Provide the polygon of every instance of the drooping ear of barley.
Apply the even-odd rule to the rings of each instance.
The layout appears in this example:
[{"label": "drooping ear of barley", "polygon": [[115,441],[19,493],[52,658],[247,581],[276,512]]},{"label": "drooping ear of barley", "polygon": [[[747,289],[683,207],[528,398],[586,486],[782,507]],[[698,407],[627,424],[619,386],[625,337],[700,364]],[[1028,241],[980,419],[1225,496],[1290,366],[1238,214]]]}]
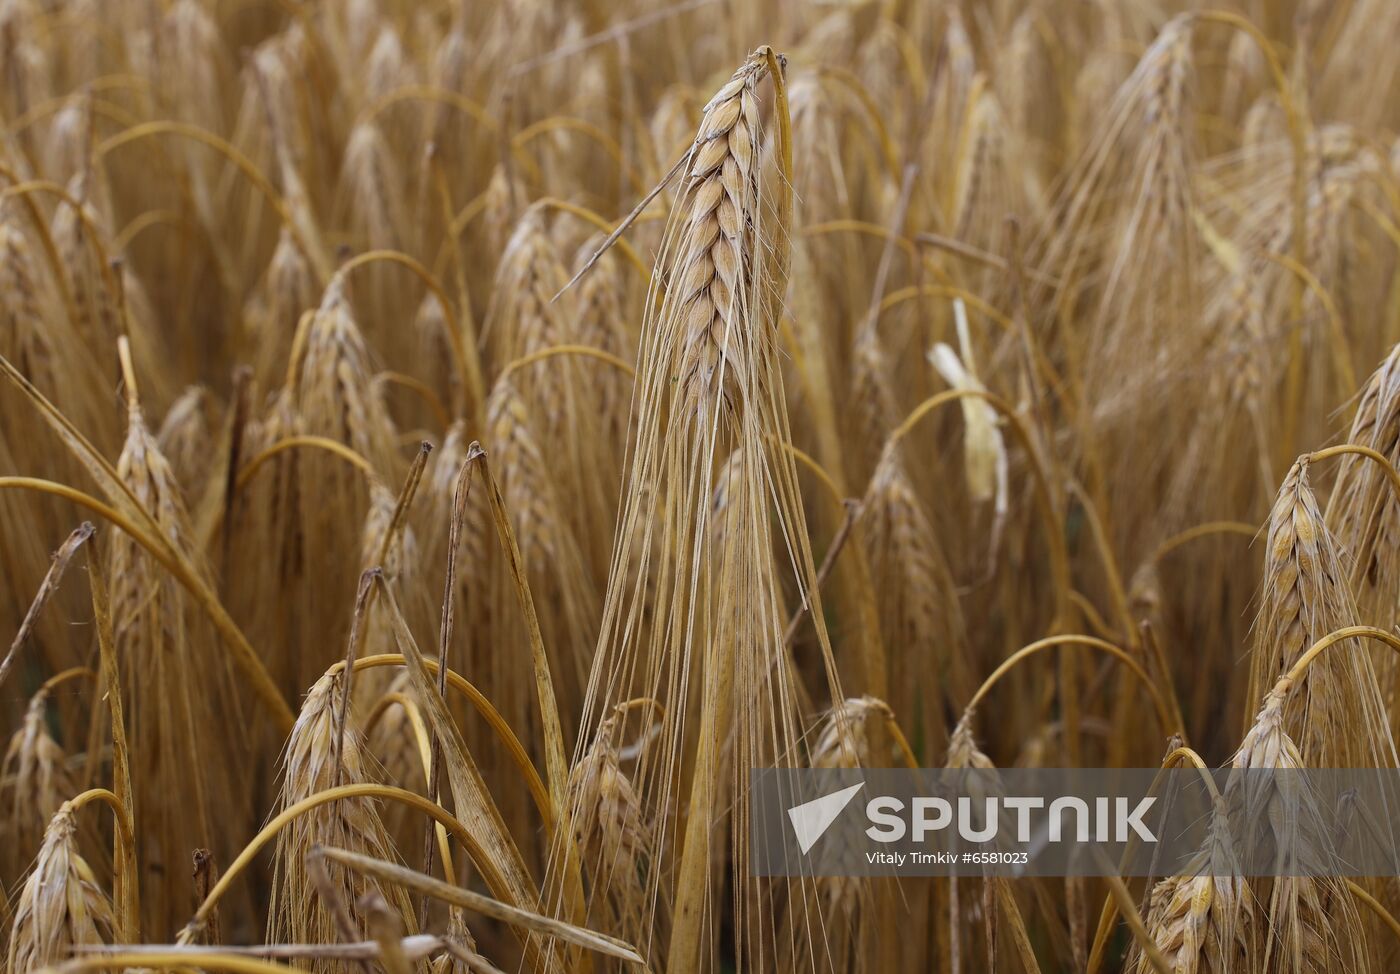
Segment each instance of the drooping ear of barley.
[{"label": "drooping ear of barley", "polygon": [[[591,474],[605,484],[603,522],[610,527],[616,520],[616,488],[620,483],[627,436],[627,417],[631,394],[631,379],[625,374],[609,365],[582,366],[596,370],[582,382],[583,408],[596,417],[597,440],[589,467]],[[637,342],[632,332],[626,303],[627,291],[619,258],[606,253],[578,283],[576,340],[586,346],[600,349],[625,361],[631,358]],[[595,235],[580,248],[575,264],[575,271],[581,270],[588,256],[598,249],[602,239]],[[601,578],[606,569],[608,535],[601,538],[601,544],[592,546],[603,554],[603,563],[595,567]]]},{"label": "drooping ear of barley", "polygon": [[1052,95],[1059,71],[1053,46],[1045,29],[1045,12],[1029,7],[1012,24],[1004,42],[1003,55],[991,80],[1006,111],[1009,129],[1023,137],[1039,140],[1052,148],[1043,154],[1025,153],[1017,160],[1030,179],[1047,172],[1052,164],[1060,162],[1057,153],[1073,134],[1072,125],[1067,115],[1075,106]]},{"label": "drooping ear of barley", "polygon": [[216,131],[224,130],[225,100],[223,94],[227,84],[229,69],[226,51],[219,25],[208,10],[195,0],[178,0],[166,10],[160,41],[163,51],[169,52],[169,58],[157,65],[169,74],[162,80],[166,83],[176,112],[186,120]]},{"label": "drooping ear of barley", "polygon": [[246,335],[241,337],[255,368],[255,374],[264,388],[275,388],[286,372],[287,360],[300,315],[316,303],[315,272],[287,229],[283,226],[269,262],[243,316]]},{"label": "drooping ear of barley", "polygon": [[[791,899],[778,905],[784,913],[776,922],[779,970],[794,971],[834,969],[856,971],[877,969],[881,963],[889,964],[910,946],[895,943],[886,924],[889,887],[854,877],[825,877],[812,884],[795,884],[787,891]],[[889,749],[875,742],[889,743],[888,726],[894,715],[883,701],[870,696],[845,699],[827,712],[816,727],[809,758],[813,768],[846,769],[884,767],[892,763]],[[815,943],[809,943],[808,929],[823,931]]]},{"label": "drooping ear of barley", "polygon": [[[415,913],[407,895],[400,889],[380,889],[376,882],[331,862],[324,864],[340,897],[339,906],[324,901],[306,866],[307,854],[318,844],[359,852],[383,859],[396,858],[376,804],[369,798],[350,798],[321,805],[295,820],[278,835],[267,935],[270,942],[333,943],[341,938],[334,911],[352,906],[370,889],[379,890],[396,910],[408,929],[416,928]],[[308,693],[286,747],[283,777],[276,807],[281,811],[312,795],[338,784],[357,784],[371,780],[358,731],[339,714],[345,669],[338,667],[318,680]],[[338,974],[354,967],[342,961],[321,960],[314,963],[314,971]],[[339,729],[345,728],[339,749],[334,742]],[[341,766],[334,766],[337,752]]]},{"label": "drooping ear of barley", "polygon": [[889,677],[892,705],[919,728],[932,754],[942,750],[947,720],[945,711],[968,699],[973,690],[967,633],[953,578],[931,522],[908,476],[897,444],[886,449],[868,486],[862,518],[863,540],[871,568],[871,583],[878,600],[881,636],[900,650],[893,655]]},{"label": "drooping ear of barley", "polygon": [[361,122],[352,130],[346,146],[342,179],[343,206],[350,226],[363,237],[367,249],[403,249],[407,236],[403,221],[407,211],[402,175],[385,135],[374,122]]},{"label": "drooping ear of barley", "polygon": [[338,440],[362,455],[384,476],[392,481],[401,472],[393,423],[371,391],[370,352],[352,311],[346,280],[338,277],[328,286],[307,331],[304,352],[297,366],[296,401],[303,432]]},{"label": "drooping ear of barley", "polygon": [[[596,375],[605,365],[559,356],[511,372],[509,379],[536,421],[535,437],[552,458],[552,479],[561,493],[575,500],[571,510],[563,510],[588,559],[602,565],[615,512],[617,483],[596,462],[608,456],[595,446],[608,435],[593,391],[612,377]],[[606,277],[591,285],[587,295],[570,292],[553,299],[568,279],[549,233],[542,206],[528,207],[513,230],[498,267],[486,329],[501,366],[560,344],[588,344],[581,330],[587,322],[598,328],[596,317],[590,322],[579,313],[576,297],[597,300],[598,288],[606,286]],[[621,440],[621,431],[613,428],[612,440]],[[601,326],[615,330],[616,321]]]},{"label": "drooping ear of barley", "polygon": [[[1350,583],[1363,621],[1379,626],[1394,627],[1400,608],[1391,594],[1400,582],[1400,502],[1382,466],[1367,457],[1350,454],[1341,459],[1341,467],[1327,506],[1326,521],[1350,557]],[[1371,448],[1393,465],[1400,463],[1400,345],[1388,354],[1363,388],[1346,442]],[[1400,671],[1392,654],[1373,660],[1383,698],[1391,702],[1390,727],[1397,727],[1394,703]]]},{"label": "drooping ear of barley", "polygon": [[[1057,283],[1036,279],[1027,289],[1030,312],[1043,326],[1065,329],[1066,379],[1081,391],[1080,415],[1085,448],[1104,458],[1111,509],[1129,508],[1174,472],[1175,453],[1136,440],[1137,430],[1169,423],[1177,385],[1193,380],[1198,355],[1212,338],[1200,310],[1202,298],[1199,231],[1193,217],[1197,191],[1192,179],[1196,147],[1189,114],[1193,76],[1193,19],[1182,14],[1165,23],[1108,105],[1086,92],[1094,129],[1076,164],[1068,170],[1039,236],[1026,247],[1026,263],[1054,274]],[[1095,278],[1090,311],[1068,318],[1058,312],[1089,276]],[[1149,544],[1150,523],[1118,523],[1118,544]]]},{"label": "drooping ear of barley", "polygon": [[167,411],[156,435],[157,446],[166,458],[184,496],[195,505],[203,497],[210,478],[214,474],[208,453],[210,446],[217,438],[218,418],[215,411],[217,407],[208,389],[202,386],[193,386],[186,390]]},{"label": "drooping ear of barley", "polygon": [[[979,74],[974,80],[967,109],[958,136],[959,144],[955,160],[952,187],[946,204],[948,220],[958,240],[993,252],[1000,246],[1005,230],[996,217],[1007,212],[1030,212],[1041,195],[1033,166],[1021,165],[1025,153],[1015,143],[1016,131],[1008,126],[998,97],[988,86],[985,78]],[[999,271],[989,266],[980,277],[990,283]]]},{"label": "drooping ear of barley", "polygon": [[19,895],[9,939],[7,969],[14,972],[39,970],[66,961],[75,946],[100,944],[111,939],[117,923],[111,900],[78,850],[77,809],[65,801],[45,829],[43,843]]},{"label": "drooping ear of barley", "polygon": [[896,399],[890,366],[876,328],[863,328],[857,336],[851,355],[850,399],[847,421],[849,425],[847,439],[861,444],[853,476],[872,477],[881,457],[882,446],[903,415]]},{"label": "drooping ear of barley", "polygon": [[485,243],[491,256],[503,255],[518,227],[516,222],[522,202],[526,197],[526,191],[513,171],[499,165],[493,171],[484,191],[483,213],[480,218],[484,225]]},{"label": "drooping ear of barley", "polygon": [[[1146,927],[1153,941],[1175,971],[1229,971],[1246,966],[1258,950],[1255,895],[1248,881],[1241,875],[1237,852],[1233,847],[1225,803],[1219,800],[1206,847],[1179,875],[1162,879],[1152,889]],[[1130,974],[1149,974],[1155,968],[1137,943],[1126,967]]]},{"label": "drooping ear of barley", "polygon": [[409,60],[401,35],[392,23],[385,23],[378,32],[366,60],[365,73],[365,99],[370,103],[401,86],[413,83],[419,65]]},{"label": "drooping ear of barley", "polygon": [[[1249,963],[1261,962],[1263,969],[1298,974],[1334,969],[1370,971],[1370,946],[1353,900],[1343,880],[1329,874],[1313,875],[1332,847],[1334,815],[1286,773],[1307,767],[1303,751],[1287,730],[1287,703],[1290,693],[1304,690],[1281,683],[1265,695],[1259,712],[1231,761],[1232,773],[1224,793],[1235,821],[1249,823],[1238,834],[1256,850],[1266,849],[1276,854],[1275,878],[1259,881],[1269,888],[1260,890],[1255,901],[1263,905],[1263,924]],[[1272,778],[1257,772],[1270,769],[1282,770],[1286,775]]]},{"label": "drooping ear of barley", "polygon": [[70,196],[82,206],[81,214],[67,202],[55,211],[51,232],[61,258],[77,313],[76,328],[84,341],[94,348],[111,349],[121,328],[115,297],[110,290],[110,268],[103,266],[92,239],[94,228],[104,237],[95,244],[110,253],[105,237],[108,230],[109,192],[102,177],[86,165],[70,181],[67,188]]},{"label": "drooping ear of barley", "polygon": [[515,224],[501,254],[492,289],[492,299],[485,326],[495,357],[501,365],[551,346],[570,342],[576,337],[576,322],[572,319],[573,293],[566,294],[557,301],[552,300],[568,279],[550,234],[542,206],[530,206]]},{"label": "drooping ear of barley", "polygon": [[42,104],[53,92],[52,86],[56,80],[55,64],[45,46],[39,43],[31,30],[25,29],[36,20],[41,12],[37,5],[15,2],[7,5],[0,22],[7,35],[6,59],[12,80],[6,87],[3,105],[8,118],[16,118],[35,104]]},{"label": "drooping ear of barley", "polygon": [[[654,831],[655,823],[647,817],[628,771],[623,767],[619,737],[627,725],[626,711],[621,708],[600,727],[598,734],[570,771],[569,798],[571,807],[579,810],[572,821],[579,850],[587,869],[599,875],[593,881],[608,894],[595,902],[590,920],[633,942],[641,942],[666,929],[668,906],[665,900],[653,907],[649,902],[646,877],[660,866]],[[642,730],[632,752],[644,749],[652,737],[648,720],[636,722]]]},{"label": "drooping ear of barley", "polygon": [[[389,680],[383,693],[363,712],[365,716],[357,722],[364,739],[362,748],[368,764],[371,758],[381,780],[421,793],[426,791],[431,762],[431,746],[425,724],[410,696],[407,677],[400,671]],[[395,804],[382,808],[381,815],[394,847],[401,850],[421,849],[423,828],[421,816],[416,810]],[[364,698],[362,681],[374,671],[357,674],[355,694]]]},{"label": "drooping ear of barley", "polygon": [[0,878],[7,882],[17,879],[30,864],[50,820],[61,804],[79,793],[80,789],[75,769],[70,768],[68,756],[50,734],[47,724],[49,718],[47,692],[41,691],[32,698],[20,726],[11,737],[0,767],[0,807],[5,809],[5,821],[0,833],[3,837],[3,854],[0,858]]},{"label": "drooping ear of barley", "polygon": [[[1025,920],[1014,894],[1011,881],[1004,876],[990,875],[981,880],[982,890],[981,908],[989,970],[998,970],[995,960],[999,943],[998,920],[1005,923],[1009,937],[1024,966],[1031,970],[1038,966],[1031,949]],[[990,771],[997,766],[988,755],[980,749],[971,729],[972,712],[967,710],[950,733],[945,768]],[[966,934],[964,927],[964,910],[975,916],[976,905],[970,903],[963,905],[974,882],[953,878],[949,884],[947,902],[948,945],[951,955],[949,959],[954,968],[960,968],[964,961]],[[986,786],[974,783],[971,792]]]},{"label": "drooping ear of barley", "polygon": [[450,389],[455,379],[447,330],[450,326],[447,322],[443,305],[432,292],[427,292],[419,304],[413,317],[413,345],[417,360],[423,364],[414,374],[435,389]]},{"label": "drooping ear of barley", "polygon": [[[596,597],[564,498],[572,496],[558,485],[556,469],[540,444],[532,412],[508,376],[497,382],[488,403],[489,447],[499,456],[498,477],[533,596],[556,609],[540,621],[546,648],[554,655],[551,661],[562,718],[571,727],[579,713],[591,653],[597,637]],[[491,660],[481,660],[497,677],[492,681],[506,699],[503,706],[512,726],[528,727],[538,719],[533,701],[534,673],[526,654],[513,654],[511,659],[493,651]],[[526,638],[515,606],[514,584],[501,572],[492,580],[494,639],[521,644]]]},{"label": "drooping ear of barley", "polygon": [[[1281,377],[1270,353],[1270,338],[1265,325],[1266,307],[1258,265],[1242,260],[1220,287],[1220,296],[1210,304],[1207,314],[1218,317],[1225,342],[1202,390],[1202,406],[1221,418],[1218,425],[1201,436],[1192,438],[1178,451],[1169,504],[1185,524],[1209,519],[1272,495],[1274,483],[1275,420],[1267,397]],[[1220,496],[1203,496],[1199,488],[1200,478],[1213,470],[1230,477]],[[1243,443],[1254,453],[1254,463],[1227,463],[1227,458],[1238,456]]]},{"label": "drooping ear of barley", "polygon": [[[1327,507],[1327,523],[1352,558],[1351,583],[1368,622],[1380,626],[1392,626],[1400,607],[1387,595],[1400,577],[1400,502],[1382,467],[1367,457],[1350,454],[1340,460],[1341,467]],[[1365,384],[1346,441],[1373,449],[1394,464],[1400,461],[1400,346],[1394,347]]]},{"label": "drooping ear of barley", "polygon": [[[1348,582],[1348,570],[1337,542],[1327,527],[1309,482],[1307,457],[1293,465],[1281,486],[1270,517],[1260,609],[1251,658],[1249,699],[1259,699],[1312,643],[1333,630],[1361,621]],[[1287,727],[1299,742],[1304,763],[1317,767],[1396,767],[1395,749],[1370,654],[1363,645],[1352,642],[1308,669],[1286,712]]]},{"label": "drooping ear of barley", "polygon": [[[1312,136],[1311,152],[1315,157],[1316,177],[1310,181],[1305,224],[1306,250],[1310,271],[1321,284],[1323,292],[1310,291],[1304,300],[1310,307],[1322,303],[1321,292],[1344,293],[1348,288],[1361,286],[1363,269],[1357,266],[1356,246],[1360,241],[1347,230],[1347,215],[1357,207],[1366,193],[1366,181],[1379,177],[1387,167],[1386,155],[1359,137],[1359,133],[1349,125],[1322,125]],[[1324,384],[1331,377],[1351,379],[1352,339],[1334,332],[1328,336],[1328,354],[1318,356]],[[1355,339],[1357,348],[1372,348],[1370,336],[1363,334]],[[1323,307],[1317,309],[1325,321],[1329,312]],[[1336,313],[1349,316],[1347,308]],[[1356,390],[1343,388],[1339,392],[1348,393]]]},{"label": "drooping ear of barley", "polygon": [[[136,793],[136,822],[148,838],[139,848],[144,884],[144,930],[174,932],[183,921],[189,905],[179,883],[194,848],[211,848],[226,862],[237,851],[237,837],[252,825],[245,778],[251,762],[230,728],[239,722],[239,697],[234,678],[208,619],[174,578],[127,534],[116,533],[109,550],[114,647],[128,674],[124,681],[135,765],[131,773]],[[213,576],[198,558],[198,547],[178,481],[147,427],[135,386],[135,374],[123,341],[122,362],[128,388],[128,433],[115,470],[137,501],[149,512],[167,541],[188,556],[208,580]]]},{"label": "drooping ear of barley", "polygon": [[370,351],[354,317],[343,276],[330,282],[317,309],[304,317],[287,370],[288,384],[275,395],[265,415],[249,428],[242,455],[249,459],[295,436],[323,437],[349,449],[338,456],[324,449],[289,450],[275,455],[249,482],[238,484],[230,520],[236,544],[230,580],[233,596],[257,640],[280,644],[278,677],[288,697],[315,680],[340,653],[361,565],[361,530],[370,499],[368,485],[374,478],[394,484],[405,470],[393,422],[374,390]]}]

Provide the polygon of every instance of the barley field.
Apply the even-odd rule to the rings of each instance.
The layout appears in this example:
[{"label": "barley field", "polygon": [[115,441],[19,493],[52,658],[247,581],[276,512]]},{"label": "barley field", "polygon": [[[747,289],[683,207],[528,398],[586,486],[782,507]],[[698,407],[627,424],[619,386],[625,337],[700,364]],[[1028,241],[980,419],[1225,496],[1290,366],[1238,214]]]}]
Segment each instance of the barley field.
[{"label": "barley field", "polygon": [[1383,974],[1400,966],[1400,880],[1377,878],[762,879],[753,876],[746,789],[754,767],[1397,767],[1400,671],[1400,5],[1392,0],[559,0],[0,0],[0,953],[6,971],[425,972],[1045,972]]}]

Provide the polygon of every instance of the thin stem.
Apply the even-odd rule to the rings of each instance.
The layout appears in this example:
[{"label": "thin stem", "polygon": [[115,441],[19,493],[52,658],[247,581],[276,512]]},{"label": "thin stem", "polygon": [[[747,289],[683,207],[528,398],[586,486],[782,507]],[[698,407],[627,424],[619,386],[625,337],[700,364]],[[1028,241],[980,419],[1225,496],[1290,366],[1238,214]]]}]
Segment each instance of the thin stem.
[{"label": "thin stem", "polygon": [[838,233],[850,233],[878,238],[882,240],[893,240],[907,256],[912,264],[917,266],[919,259],[919,253],[915,243],[906,237],[892,234],[889,228],[872,222],[849,219],[839,219],[805,226],[800,230],[803,236],[820,236]]},{"label": "thin stem", "polygon": [[[968,721],[978,705],[1002,677],[1021,662],[1041,652],[1052,648],[1068,646],[1080,646],[1111,654],[1130,669],[1148,691],[1152,699],[1162,730],[1181,733],[1182,728],[1176,727],[1166,702],[1161,693],[1138,662],[1122,648],[1096,637],[1080,634],[1071,634],[1046,637],[1019,649],[1004,661],[989,675],[964,708],[962,722]],[[1400,650],[1400,639],[1396,639],[1396,647]]]},{"label": "thin stem", "polygon": [[11,135],[18,135],[31,126],[57,113],[74,102],[80,102],[95,115],[99,115],[123,126],[130,127],[141,123],[141,118],[114,102],[90,97],[91,93],[86,89],[54,97],[34,105],[6,127]]},{"label": "thin stem", "polygon": [[140,969],[161,969],[188,970],[197,964],[200,969],[229,971],[233,974],[296,974],[303,969],[246,956],[211,951],[193,955],[184,951],[115,953],[80,957],[64,962],[60,969],[65,972]]},{"label": "thin stem", "polygon": [[[554,816],[548,793],[541,777],[515,733],[489,699],[475,686],[454,670],[447,669],[447,683],[463,695],[494,731],[507,754],[524,776],[533,800],[546,826],[552,825]],[[403,654],[377,654],[356,659],[354,665],[355,671],[371,668],[408,665]],[[424,662],[431,674],[437,674],[439,663],[435,660],[426,657]],[[343,659],[332,666],[328,673],[336,672],[345,665]]]},{"label": "thin stem", "polygon": [[500,921],[514,928],[543,936],[556,937],[566,942],[611,956],[632,964],[644,965],[644,960],[630,944],[613,937],[579,926],[516,907],[391,862],[343,849],[318,846],[311,855],[336,861],[358,872],[420,892],[451,905],[463,908]]},{"label": "thin stem", "polygon": [[392,371],[379,372],[375,379],[413,391],[428,407],[442,430],[448,429],[452,422],[451,416],[446,406],[441,399],[429,385],[414,377],[403,373]]},{"label": "thin stem", "polygon": [[439,805],[413,792],[398,787],[369,783],[359,783],[339,786],[318,792],[293,804],[274,817],[242,850],[210,891],[180,935],[179,940],[184,943],[197,934],[220,900],[238,876],[247,869],[259,853],[281,830],[301,816],[323,805],[344,799],[371,798],[392,800],[426,814],[447,829],[469,852],[474,861],[480,864],[486,860],[482,849],[466,826]]},{"label": "thin stem", "polygon": [[[618,230],[616,226],[596,212],[584,206],[553,197],[544,197],[531,203],[533,207],[553,209],[573,215],[587,222],[606,234],[611,234]],[[624,238],[619,235],[614,242],[620,251],[637,270],[643,281],[649,284],[651,279],[651,272],[634,247]]]},{"label": "thin stem", "polygon": [[1390,631],[1368,626],[1351,626],[1336,630],[1318,639],[1308,650],[1304,652],[1288,671],[1275,685],[1273,692],[1287,693],[1296,685],[1312,662],[1330,647],[1349,638],[1369,638],[1378,640],[1400,654],[1400,637]]},{"label": "thin stem", "polygon": [[1213,778],[1209,772],[1209,768],[1199,754],[1193,749],[1184,745],[1179,745],[1172,750],[1163,761],[1162,769],[1169,769],[1181,764],[1189,764],[1201,773],[1201,778],[1207,789],[1213,799],[1220,799],[1220,794]]},{"label": "thin stem", "polygon": [[918,769],[920,765],[904,733],[893,716],[888,716],[885,721],[887,729],[893,738],[908,768],[913,769]]},{"label": "thin stem", "polygon": [[[1086,974],[1096,974],[1102,964],[1103,956],[1114,922],[1118,915],[1120,904],[1119,898],[1111,891],[1104,901],[1086,969]],[[1200,777],[1214,800],[1220,800],[1220,794],[1206,764],[1197,752],[1186,746],[1180,745],[1173,748],[1164,759],[1148,793],[1155,793],[1163,772],[1183,763],[1190,764],[1200,772]],[[1121,861],[1127,864],[1138,839],[1135,835],[1129,848],[1125,850]]]},{"label": "thin stem", "polygon": [[[101,957],[123,954],[130,956],[177,955],[188,958],[191,965],[200,966],[210,957],[247,957],[267,959],[375,959],[379,957],[379,946],[376,941],[358,941],[347,943],[325,944],[299,943],[276,943],[249,945],[222,945],[218,946],[167,944],[93,944],[73,945],[76,954]],[[400,945],[406,956],[413,960],[428,957],[444,949],[446,938],[430,934],[418,934],[401,938]],[[217,962],[206,965],[217,968]]]},{"label": "thin stem", "polygon": [[1071,589],[1066,545],[1055,510],[1054,495],[1048,473],[1022,418],[1009,403],[997,395],[981,389],[949,389],[934,395],[916,407],[890,435],[886,445],[888,450],[905,436],[926,416],[941,406],[969,397],[983,399],[1008,420],[1011,429],[1030,460],[1037,487],[1036,494],[1041,511],[1049,547],[1056,602],[1055,625],[1061,625],[1068,618],[1068,594]]},{"label": "thin stem", "polygon": [[188,217],[183,211],[163,209],[152,209],[143,212],[129,221],[112,239],[112,249],[119,253],[125,252],[134,238],[146,229],[161,224],[188,224]]},{"label": "thin stem", "polygon": [[1370,447],[1358,444],[1340,444],[1308,454],[1308,461],[1312,463],[1340,455],[1351,454],[1367,457],[1380,465],[1396,494],[1397,500],[1400,500],[1400,474],[1386,457]]},{"label": "thin stem", "polygon": [[398,251],[381,249],[357,255],[341,266],[336,273],[336,278],[342,280],[355,269],[377,262],[393,263],[405,267],[415,274],[433,294],[440,305],[444,318],[444,332],[470,409],[476,410],[484,400],[484,385],[480,363],[475,354],[476,336],[472,334],[463,336],[461,330],[469,327],[465,316],[459,321],[445,291],[435,276],[419,261],[407,254]]},{"label": "thin stem", "polygon": [[[840,527],[830,544],[817,573],[814,590],[819,592],[823,587],[831,572],[839,555],[844,548],[861,513],[861,507],[858,502],[853,501],[846,503],[846,512]],[[801,623],[811,609],[811,600],[803,600],[802,604],[793,612],[785,631],[784,645],[790,647],[795,638]]]},{"label": "thin stem", "polygon": [[[107,697],[112,745],[111,779],[113,792],[119,802],[129,809],[133,801],[122,687],[113,631],[105,563],[95,543],[88,551],[89,583],[102,677],[101,688]],[[118,936],[133,942],[140,939],[140,921],[139,868],[134,859],[134,849],[122,846],[119,830],[114,840],[114,871],[130,873],[131,879],[114,899],[123,919]],[[98,748],[96,735],[89,746],[87,780],[91,780]],[[101,708],[94,707],[94,732],[97,726],[96,715]]]},{"label": "thin stem", "polygon": [[1069,596],[1070,603],[1078,609],[1091,629],[1095,630],[1101,637],[1111,641],[1120,638],[1121,634],[1114,632],[1088,598],[1078,591],[1072,590]]},{"label": "thin stem", "polygon": [[[1010,264],[1005,258],[961,240],[930,232],[921,232],[914,235],[915,242],[932,247],[1005,272],[1010,270]],[[1034,268],[1027,268],[1023,270],[1027,277],[1053,287],[1059,287],[1063,283],[1054,276]]]},{"label": "thin stem", "polygon": [[407,85],[388,92],[364,109],[356,120],[356,124],[367,123],[393,105],[407,101],[422,101],[448,105],[469,116],[479,124],[493,133],[499,130],[500,124],[480,103],[450,90],[424,85]]},{"label": "thin stem", "polygon": [[1101,848],[1094,846],[1092,851],[1105,867],[1105,881],[1109,884],[1110,892],[1140,949],[1158,974],[1173,974],[1173,967],[1162,954],[1151,935],[1146,928],[1130,893],[1121,877],[1112,871],[1112,867]]},{"label": "thin stem", "polygon": [[1231,534],[1243,536],[1252,540],[1260,534],[1260,527],[1246,522],[1222,520],[1206,522],[1192,527],[1168,538],[1157,547],[1151,559],[1155,564],[1168,554],[1190,542],[1203,537],[1220,534]]},{"label": "thin stem", "polygon": [[304,447],[324,450],[346,461],[370,478],[377,477],[377,473],[367,459],[349,447],[332,438],[310,435],[299,435],[285,438],[269,446],[250,459],[238,473],[235,483],[235,489],[242,489],[263,465],[280,453],[290,449]]},{"label": "thin stem", "polygon": [[532,140],[551,131],[563,129],[585,135],[606,151],[638,192],[645,192],[647,188],[635,170],[627,161],[621,147],[613,137],[596,125],[581,118],[560,115],[544,118],[527,126],[512,136],[512,142],[516,149],[522,149]]},{"label": "thin stem", "polygon": [[48,694],[55,688],[66,682],[75,679],[89,679],[96,680],[97,674],[87,666],[78,666],[63,670],[44,681],[35,695]]},{"label": "thin stem", "polygon": [[819,64],[815,69],[822,79],[837,82],[853,95],[864,111],[877,139],[881,161],[892,180],[899,172],[898,154],[878,105],[865,86],[853,72],[835,65]]},{"label": "thin stem", "polygon": [[[121,854],[117,858],[117,864],[125,864],[125,869],[117,873],[116,880],[118,887],[114,891],[114,898],[117,904],[125,904],[130,909],[134,909],[137,902],[138,879],[135,840],[130,810],[114,792],[103,788],[92,788],[74,797],[67,804],[75,814],[91,801],[99,801],[107,805],[113,813],[117,841],[121,846]],[[122,917],[123,929],[135,933],[138,919],[134,914]]]},{"label": "thin stem", "polygon": [[812,456],[790,442],[780,440],[775,435],[769,437],[780,445],[788,454],[814,474],[838,507],[844,507],[848,499],[829,472]]},{"label": "thin stem", "polygon": [[1070,480],[1069,491],[1077,499],[1089,525],[1091,534],[1100,557],[1115,611],[1123,627],[1124,638],[1128,640],[1131,648],[1136,649],[1136,629],[1119,567],[1096,507],[1077,481]]},{"label": "thin stem", "polygon": [[1393,935],[1400,939],[1400,923],[1385,907],[1363,888],[1352,880],[1347,879],[1346,884],[1349,891],[1358,899],[1371,909],[1380,920],[1389,928]]},{"label": "thin stem", "polygon": [[556,356],[580,356],[603,362],[635,379],[636,369],[629,363],[617,356],[592,346],[576,344],[561,344],[540,349],[508,362],[498,375],[496,381],[499,382],[517,370]]},{"label": "thin stem", "polygon": [[234,165],[269,202],[297,248],[315,269],[322,284],[329,276],[329,264],[324,255],[311,248],[301,233],[286,203],[266,175],[243,153],[230,143],[213,133],[194,125],[170,120],[158,120],[144,123],[111,136],[96,147],[95,155],[99,160],[119,148],[143,139],[163,135],[178,135],[201,143],[213,149]]},{"label": "thin stem", "polygon": [[1356,375],[1340,312],[1334,300],[1314,274],[1296,259],[1287,255],[1264,251],[1263,256],[1287,269],[1318,297],[1327,315],[1333,339],[1334,362],[1338,379],[1344,395],[1349,395],[1357,389]]}]

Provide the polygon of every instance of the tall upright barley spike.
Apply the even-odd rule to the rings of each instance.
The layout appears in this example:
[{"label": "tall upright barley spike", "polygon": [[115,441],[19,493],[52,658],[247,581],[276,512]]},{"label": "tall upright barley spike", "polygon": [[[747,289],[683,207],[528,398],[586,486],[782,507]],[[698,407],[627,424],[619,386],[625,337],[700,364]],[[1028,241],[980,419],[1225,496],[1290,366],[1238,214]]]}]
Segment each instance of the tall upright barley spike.
[{"label": "tall upright barley spike", "polygon": [[[681,180],[648,297],[631,422],[634,435],[583,727],[601,733],[615,705],[636,697],[651,697],[663,707],[654,743],[640,756],[634,781],[644,814],[656,820],[659,853],[676,857],[675,885],[665,890],[660,869],[648,875],[653,913],[664,900],[673,901],[668,970],[716,968],[723,896],[720,851],[728,847],[741,876],[747,871],[746,768],[767,764],[797,749],[796,687],[784,658],[782,595],[774,566],[780,558],[793,566],[803,597],[812,598],[815,576],[791,459],[780,445],[790,440],[772,313],[787,269],[771,255],[785,253],[787,225],[769,225],[771,207],[762,187],[759,84],[768,73],[770,53],[763,49],[751,56],[709,102],[694,140],[680,166]],[[774,940],[768,889],[746,878],[733,889],[736,953],[753,961]],[[617,875],[613,863],[584,863],[598,876]],[[814,613],[821,642],[828,647],[820,611]],[[839,700],[834,671],[828,667],[829,690]]]}]

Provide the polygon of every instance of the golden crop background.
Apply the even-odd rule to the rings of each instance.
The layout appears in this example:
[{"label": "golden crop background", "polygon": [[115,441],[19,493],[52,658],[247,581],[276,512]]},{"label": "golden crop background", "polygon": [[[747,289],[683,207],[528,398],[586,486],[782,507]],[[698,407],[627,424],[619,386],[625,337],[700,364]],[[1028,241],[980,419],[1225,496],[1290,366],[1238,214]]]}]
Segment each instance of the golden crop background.
[{"label": "golden crop background", "polygon": [[1391,880],[1290,879],[775,881],[749,878],[745,784],[760,766],[1396,766],[1400,481],[1400,5],[1388,0],[922,2],[406,0],[2,0],[0,11],[0,681],[0,937],[8,969],[572,971],[883,971],[1382,972],[1400,960],[1400,888]]}]

